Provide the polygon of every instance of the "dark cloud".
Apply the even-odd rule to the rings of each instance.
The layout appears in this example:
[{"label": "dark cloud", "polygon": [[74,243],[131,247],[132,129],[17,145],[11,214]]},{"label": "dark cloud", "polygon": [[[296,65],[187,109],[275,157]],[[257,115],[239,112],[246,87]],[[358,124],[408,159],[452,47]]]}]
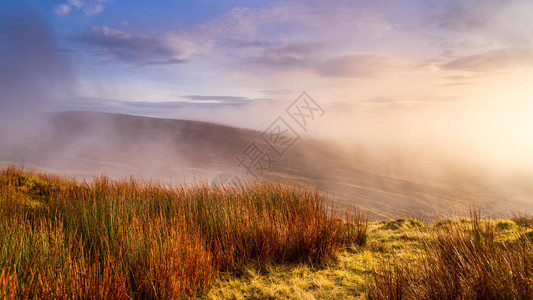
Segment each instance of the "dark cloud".
[{"label": "dark cloud", "polygon": [[75,40],[97,47],[98,51],[97,54],[104,56],[111,56],[120,61],[131,63],[148,65],[169,64],[183,63],[187,61],[185,58],[193,52],[194,45],[190,40],[175,33],[169,33],[162,35],[136,35],[103,26],[104,27],[94,27],[84,34],[75,37]]}]

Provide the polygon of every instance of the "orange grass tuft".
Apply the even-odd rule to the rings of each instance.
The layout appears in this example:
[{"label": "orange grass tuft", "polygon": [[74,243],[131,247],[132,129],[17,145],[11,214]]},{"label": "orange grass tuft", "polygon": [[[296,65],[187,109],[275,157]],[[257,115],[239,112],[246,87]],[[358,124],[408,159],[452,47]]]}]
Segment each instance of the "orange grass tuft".
[{"label": "orange grass tuft", "polygon": [[263,265],[269,263],[305,262],[313,264],[322,264],[332,258],[341,247],[354,243],[362,245],[366,240],[367,220],[360,211],[343,221],[326,207],[323,196],[312,188],[263,182],[246,184],[240,189],[213,188],[206,185],[166,187],[158,184],[146,184],[133,180],[114,181],[102,175],[89,182],[80,182],[12,167],[8,167],[0,173],[0,298],[94,298],[117,299],[140,298],[195,298],[206,294],[218,271],[240,273],[247,264]]}]

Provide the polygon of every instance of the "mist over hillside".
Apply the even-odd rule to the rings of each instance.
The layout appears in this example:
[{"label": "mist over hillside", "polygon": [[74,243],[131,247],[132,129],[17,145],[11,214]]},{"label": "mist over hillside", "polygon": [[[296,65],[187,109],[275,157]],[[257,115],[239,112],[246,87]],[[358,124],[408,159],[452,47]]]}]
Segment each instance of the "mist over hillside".
[{"label": "mist over hillside", "polygon": [[318,140],[307,139],[299,140],[259,178],[252,177],[234,159],[253,142],[264,148],[269,147],[261,137],[261,132],[205,122],[151,118],[127,115],[87,112],[59,112],[45,114],[42,119],[47,129],[25,143],[3,144],[0,148],[0,161],[5,165],[15,163],[77,177],[91,179],[93,175],[104,173],[115,178],[123,178],[131,175],[148,180],[154,180],[170,184],[185,181],[190,183],[208,182],[221,173],[232,173],[246,180],[267,180],[316,185],[325,193],[332,195],[339,207],[355,204],[372,212],[377,219],[405,216],[430,217],[467,213],[471,207],[481,208],[485,214],[497,216],[507,213],[532,209],[527,186],[517,180],[495,184],[487,176],[451,167],[438,173],[433,173],[411,166],[400,158],[385,160],[362,147],[354,150]]}]

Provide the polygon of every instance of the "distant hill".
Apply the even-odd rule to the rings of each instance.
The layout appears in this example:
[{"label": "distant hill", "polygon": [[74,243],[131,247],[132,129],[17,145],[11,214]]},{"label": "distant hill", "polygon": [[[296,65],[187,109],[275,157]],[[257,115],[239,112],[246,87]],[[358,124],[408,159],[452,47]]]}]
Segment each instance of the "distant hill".
[{"label": "distant hill", "polygon": [[[242,174],[244,169],[238,167],[234,158],[241,153],[253,142],[265,150],[269,147],[261,138],[261,132],[205,122],[163,119],[126,115],[91,112],[61,112],[47,114],[48,128],[32,141],[0,149],[0,161],[5,164],[16,162],[43,169],[90,178],[95,172],[104,172],[114,177],[135,176],[165,181],[196,180],[210,180],[219,173],[231,173]],[[349,152],[337,146],[314,140],[299,140],[281,157],[276,157],[271,169],[263,178],[270,180],[296,181],[315,185],[325,192],[334,196],[337,205],[356,204],[370,211],[376,219],[409,216],[421,218],[465,213],[472,207],[481,208],[485,216],[496,216],[514,211],[532,210],[533,206],[524,195],[501,190],[482,180],[458,174],[451,179],[447,178],[392,174],[379,161],[362,151]]]}]

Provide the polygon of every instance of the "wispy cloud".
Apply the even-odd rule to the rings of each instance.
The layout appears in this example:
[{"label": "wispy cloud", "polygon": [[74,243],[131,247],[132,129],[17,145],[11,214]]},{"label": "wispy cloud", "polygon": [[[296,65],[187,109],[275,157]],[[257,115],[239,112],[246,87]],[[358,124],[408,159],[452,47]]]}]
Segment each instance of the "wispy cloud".
[{"label": "wispy cloud", "polygon": [[292,91],[289,89],[277,89],[273,90],[263,90],[259,92],[269,95],[284,95],[289,93]]},{"label": "wispy cloud", "polygon": [[363,54],[354,54],[344,55],[330,59],[320,63],[316,67],[316,71],[323,76],[336,77],[350,77],[354,78],[361,77],[374,77],[387,72],[394,68],[394,64],[389,57],[377,54],[361,53]]},{"label": "wispy cloud", "polygon": [[533,50],[529,49],[497,49],[477,54],[464,56],[455,59],[443,65],[442,68],[449,70],[457,70],[477,72],[483,72],[496,71],[519,67],[533,67]]},{"label": "wispy cloud", "polygon": [[87,15],[93,15],[101,13],[103,10],[103,3],[108,1],[106,0],[67,0],[65,3],[57,5],[52,9],[56,15],[66,15],[70,14],[74,10],[78,10],[82,11]]},{"label": "wispy cloud", "polygon": [[69,101],[57,101],[53,102],[53,109],[58,110],[76,111],[81,110],[109,112],[115,113],[138,114],[142,115],[148,113],[155,115],[167,116],[181,113],[185,109],[188,111],[195,108],[208,109],[214,109],[235,108],[250,107],[254,104],[274,101],[270,98],[252,98],[232,96],[222,96],[212,95],[208,96],[202,95],[177,96],[175,101],[127,101],[105,98],[90,98],[84,97],[73,99]]},{"label": "wispy cloud", "polygon": [[[246,92],[274,90],[264,96],[279,96],[276,91],[313,89],[321,92],[327,97],[334,98],[336,93],[351,94],[355,98],[373,99],[377,97],[390,97],[401,92],[414,101],[426,101],[427,95],[465,91],[470,84],[474,89],[491,75],[512,68],[529,68],[533,66],[533,40],[530,33],[533,29],[533,20],[527,15],[533,11],[533,4],[523,0],[510,0],[505,2],[490,0],[455,1],[447,0],[431,3],[421,0],[408,0],[402,3],[386,0],[367,1],[335,0],[330,1],[308,0],[302,1],[284,0],[270,2],[262,6],[236,7],[201,22],[167,24],[155,27],[132,19],[132,26],[100,23],[74,38],[90,50],[86,52],[105,60],[127,64],[123,70],[133,70],[137,78],[148,77],[144,82],[150,91],[163,86],[170,87],[165,97],[183,93],[203,93],[206,85],[213,94],[231,95],[232,87],[239,96]],[[184,98],[174,100],[220,103],[247,103],[245,99],[231,98]],[[160,99],[147,92],[147,97],[119,96],[115,98]],[[70,2],[68,9],[80,9],[80,3]],[[114,97],[109,94],[85,93],[91,96]],[[126,69],[130,66],[150,66],[152,67]],[[164,84],[153,83],[161,78]],[[168,84],[169,77],[177,80]]]},{"label": "wispy cloud", "polygon": [[187,95],[178,97],[184,99],[191,103],[209,103],[230,104],[243,104],[255,100],[247,97],[229,96],[223,96],[203,95]]},{"label": "wispy cloud", "polygon": [[62,4],[54,7],[54,13],[58,15],[65,15],[69,14],[71,10],[71,6],[66,4]]}]

